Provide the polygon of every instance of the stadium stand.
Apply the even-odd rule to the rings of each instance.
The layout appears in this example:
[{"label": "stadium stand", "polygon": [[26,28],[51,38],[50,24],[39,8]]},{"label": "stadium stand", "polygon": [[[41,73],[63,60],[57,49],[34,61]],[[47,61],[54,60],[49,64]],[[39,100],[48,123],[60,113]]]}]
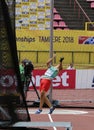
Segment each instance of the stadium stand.
[{"label": "stadium stand", "polygon": [[59,26],[57,21],[53,21],[53,26],[54,28]]},{"label": "stadium stand", "polygon": [[94,0],[87,0],[85,1],[89,2],[91,8],[94,8]]},{"label": "stadium stand", "polygon": [[71,30],[67,27],[65,27],[64,30]]},{"label": "stadium stand", "polygon": [[90,7],[93,8],[94,8],[94,2],[91,2]]},{"label": "stadium stand", "polygon": [[[94,11],[93,11],[91,7],[90,9],[90,2],[86,2],[86,0],[81,1],[83,0],[78,0],[78,1],[85,12],[92,22],[94,21]],[[93,0],[93,1],[94,1],[94,0]]]},{"label": "stadium stand", "polygon": [[53,24],[54,29],[60,29],[61,30],[67,27],[66,22],[65,24],[65,20],[64,22],[62,17],[61,19],[60,13],[59,15],[58,12],[55,7],[53,10],[54,15]]},{"label": "stadium stand", "polygon": [[61,29],[63,28],[60,27],[56,28],[56,30],[63,30]]},{"label": "stadium stand", "polygon": [[58,14],[54,14],[54,20],[62,20],[61,16]]},{"label": "stadium stand", "polygon": [[85,1],[90,2],[94,1],[94,0],[87,0]]},{"label": "stadium stand", "polygon": [[56,9],[57,8],[53,8],[53,13],[55,13],[53,14],[58,13]]},{"label": "stadium stand", "polygon": [[67,27],[66,23],[63,21],[59,21],[59,27]]},{"label": "stadium stand", "polygon": [[[75,29],[84,30],[85,28],[85,22],[90,22],[94,21],[94,16],[93,18],[94,14],[94,10],[93,12],[92,9],[90,7],[90,3],[86,2],[86,0],[68,0],[64,1],[60,0],[57,1],[57,0],[54,1],[54,6],[60,15],[63,19],[70,29],[74,29],[77,30]],[[67,5],[67,9],[66,7]]]}]

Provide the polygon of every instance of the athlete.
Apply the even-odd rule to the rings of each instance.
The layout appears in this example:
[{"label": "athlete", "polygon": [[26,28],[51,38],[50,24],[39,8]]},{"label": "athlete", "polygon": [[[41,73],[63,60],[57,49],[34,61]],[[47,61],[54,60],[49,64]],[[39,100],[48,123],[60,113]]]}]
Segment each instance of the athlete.
[{"label": "athlete", "polygon": [[53,112],[55,108],[51,103],[48,98],[47,95],[46,95],[51,85],[52,80],[57,76],[60,70],[62,70],[62,62],[64,59],[65,58],[60,58],[59,63],[57,66],[52,66],[51,64],[52,60],[56,57],[56,55],[52,55],[54,56],[48,60],[47,65],[48,68],[44,74],[41,78],[40,83],[40,89],[39,87],[40,93],[40,103],[39,108],[35,113],[35,114],[39,114],[43,111],[42,110],[44,103],[47,104],[50,109],[48,114],[52,114],[52,112]]}]

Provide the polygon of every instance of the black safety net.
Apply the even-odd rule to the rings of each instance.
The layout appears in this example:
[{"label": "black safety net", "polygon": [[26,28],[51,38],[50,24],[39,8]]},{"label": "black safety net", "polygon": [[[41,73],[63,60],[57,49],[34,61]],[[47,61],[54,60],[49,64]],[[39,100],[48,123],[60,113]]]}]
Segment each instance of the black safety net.
[{"label": "black safety net", "polygon": [[[21,81],[19,69],[19,64],[17,54],[16,42],[15,33],[15,1],[13,0],[0,0],[0,128],[2,127],[6,127],[16,122],[21,121],[29,121],[30,119],[26,102],[23,90],[23,85],[22,87]],[[24,105],[21,105],[22,104]],[[23,111],[25,112],[22,112]]]}]

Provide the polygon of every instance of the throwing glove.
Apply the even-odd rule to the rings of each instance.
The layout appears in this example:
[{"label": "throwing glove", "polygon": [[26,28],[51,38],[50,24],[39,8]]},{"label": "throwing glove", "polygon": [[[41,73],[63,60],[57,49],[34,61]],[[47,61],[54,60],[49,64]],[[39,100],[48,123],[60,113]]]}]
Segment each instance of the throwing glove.
[{"label": "throwing glove", "polygon": [[60,58],[59,62],[60,61],[61,63],[64,59],[64,58],[65,57]]}]

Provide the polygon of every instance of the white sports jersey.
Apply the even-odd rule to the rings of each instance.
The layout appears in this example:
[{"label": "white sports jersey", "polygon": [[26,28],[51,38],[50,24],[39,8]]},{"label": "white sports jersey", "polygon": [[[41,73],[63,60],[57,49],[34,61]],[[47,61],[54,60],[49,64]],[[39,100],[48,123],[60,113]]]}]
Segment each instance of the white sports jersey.
[{"label": "white sports jersey", "polygon": [[43,78],[47,78],[51,79],[55,78],[58,74],[58,69],[56,67],[52,66],[51,67],[47,69],[47,70],[42,77]]}]

